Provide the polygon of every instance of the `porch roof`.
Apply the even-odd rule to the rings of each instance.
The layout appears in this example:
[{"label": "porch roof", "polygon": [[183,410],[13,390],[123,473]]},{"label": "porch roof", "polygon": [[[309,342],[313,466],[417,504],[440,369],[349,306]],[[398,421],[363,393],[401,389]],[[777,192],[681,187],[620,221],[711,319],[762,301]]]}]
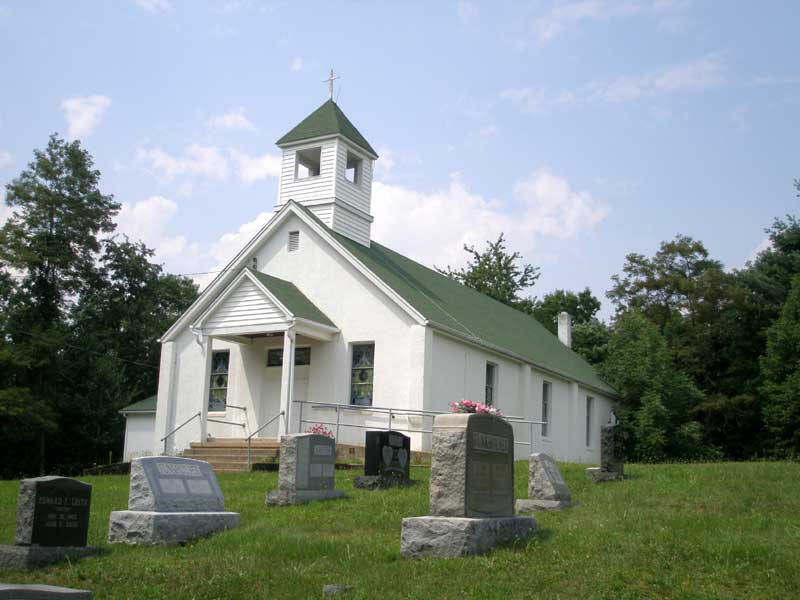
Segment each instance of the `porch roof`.
[{"label": "porch roof", "polygon": [[336,327],[334,323],[291,282],[248,268],[246,269],[252,274],[296,317],[319,323],[332,327]]}]

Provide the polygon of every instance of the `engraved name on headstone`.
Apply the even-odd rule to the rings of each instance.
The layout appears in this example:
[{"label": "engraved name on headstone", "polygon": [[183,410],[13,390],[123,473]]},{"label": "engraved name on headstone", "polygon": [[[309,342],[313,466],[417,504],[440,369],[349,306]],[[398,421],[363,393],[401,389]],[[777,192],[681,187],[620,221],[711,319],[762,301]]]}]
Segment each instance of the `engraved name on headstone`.
[{"label": "engraved name on headstone", "polygon": [[64,477],[51,476],[22,480],[20,484],[20,492],[18,502],[17,525],[15,540],[17,544],[48,546],[86,546],[88,533],[92,486],[80,481]]},{"label": "engraved name on headstone", "polygon": [[365,461],[365,476],[372,476],[395,477],[402,479],[409,479],[410,471],[410,437],[396,431],[366,431]]},{"label": "engraved name on headstone", "polygon": [[465,517],[489,517],[510,516],[514,514],[513,479],[513,434],[511,426],[505,420],[486,415],[487,418],[471,419],[468,426],[467,449],[466,507]]},{"label": "engraved name on headstone", "polygon": [[224,511],[224,498],[211,466],[206,462],[187,458],[167,457],[145,457],[132,460],[129,504],[129,510],[166,512]]}]

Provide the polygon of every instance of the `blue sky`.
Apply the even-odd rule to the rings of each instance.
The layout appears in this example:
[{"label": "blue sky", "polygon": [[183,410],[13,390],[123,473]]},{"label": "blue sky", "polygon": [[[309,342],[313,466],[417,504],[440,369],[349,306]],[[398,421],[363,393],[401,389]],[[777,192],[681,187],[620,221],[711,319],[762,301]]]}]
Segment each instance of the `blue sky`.
[{"label": "blue sky", "polygon": [[0,72],[5,89],[0,100],[0,185],[12,180],[53,132],[83,141],[103,174],[102,187],[124,205],[119,228],[153,246],[169,271],[189,273],[219,269],[269,217],[277,192],[277,149],[273,142],[326,99],[324,79],[332,66],[341,76],[335,92],[341,107],[380,154],[373,196],[374,238],[429,265],[460,264],[462,243],[479,243],[505,230],[511,246],[543,270],[534,295],[557,288],[580,289],[587,285],[604,301],[603,315],[611,314],[604,294],[628,252],[653,253],[661,242],[680,232],[700,239],[728,268],[741,267],[764,242],[764,229],[775,216],[797,212],[792,179],[799,177],[800,42],[796,32],[800,8],[796,2],[693,2],[689,0],[387,3],[139,0],[108,2],[0,2]]}]

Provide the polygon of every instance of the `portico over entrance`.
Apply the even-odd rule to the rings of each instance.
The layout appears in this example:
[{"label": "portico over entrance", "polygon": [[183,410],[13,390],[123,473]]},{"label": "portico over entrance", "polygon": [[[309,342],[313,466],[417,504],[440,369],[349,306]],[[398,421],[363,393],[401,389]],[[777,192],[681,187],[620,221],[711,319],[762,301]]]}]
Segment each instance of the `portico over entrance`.
[{"label": "portico over entrance", "polygon": [[[279,414],[277,432],[291,434],[293,427],[292,408],[296,395],[305,400],[312,350],[334,340],[340,332],[333,322],[292,283],[245,267],[191,325],[191,330],[202,349],[206,374],[202,397],[197,399],[200,416],[200,441],[207,440],[209,421],[223,423],[229,418],[228,407],[246,411],[242,424],[245,434],[254,432]],[[225,343],[225,347],[236,347],[236,352],[215,348],[214,339]],[[236,376],[240,381],[230,382],[231,375]]]}]

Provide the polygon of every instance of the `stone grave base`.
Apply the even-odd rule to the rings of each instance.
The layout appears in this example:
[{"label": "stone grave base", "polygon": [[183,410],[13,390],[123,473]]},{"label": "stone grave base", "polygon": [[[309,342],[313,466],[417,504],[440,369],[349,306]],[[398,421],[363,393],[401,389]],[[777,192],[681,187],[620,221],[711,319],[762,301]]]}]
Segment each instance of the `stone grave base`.
[{"label": "stone grave base", "polygon": [[134,545],[172,545],[207,536],[220,531],[238,526],[240,522],[240,513],[226,512],[162,512],[125,510],[111,512],[108,539],[109,543],[124,543]]},{"label": "stone grave base", "polygon": [[610,481],[623,480],[623,475],[616,471],[611,471],[603,470],[599,467],[586,468],[586,474],[593,482],[598,483]]},{"label": "stone grave base", "polygon": [[539,511],[558,510],[571,507],[571,502],[567,501],[531,499],[518,499],[516,502],[516,513],[529,513]]},{"label": "stone grave base", "polygon": [[305,504],[313,501],[335,499],[345,497],[344,492],[335,489],[321,490],[306,490],[300,491],[282,490],[278,489],[267,493],[266,504],[272,506],[285,506]]},{"label": "stone grave base", "polygon": [[401,542],[401,556],[405,558],[423,558],[427,557],[454,558],[485,553],[496,547],[509,545],[515,542],[531,538],[536,533],[537,523],[533,517],[466,518],[425,516],[402,519]]},{"label": "stone grave base", "polygon": [[22,570],[28,570],[46,566],[64,560],[67,556],[71,559],[79,559],[83,557],[102,553],[102,548],[79,546],[68,547],[64,546],[15,545],[0,545],[0,567]]},{"label": "stone grave base", "polygon": [[399,477],[388,477],[377,475],[379,476],[359,476],[354,478],[353,483],[353,487],[363,489],[374,490],[391,488],[392,487],[404,487],[412,485],[415,483],[413,480]]},{"label": "stone grave base", "polygon": [[0,600],[56,600],[60,599],[75,600],[92,600],[93,595],[91,591],[47,585],[30,584],[0,584]]}]

